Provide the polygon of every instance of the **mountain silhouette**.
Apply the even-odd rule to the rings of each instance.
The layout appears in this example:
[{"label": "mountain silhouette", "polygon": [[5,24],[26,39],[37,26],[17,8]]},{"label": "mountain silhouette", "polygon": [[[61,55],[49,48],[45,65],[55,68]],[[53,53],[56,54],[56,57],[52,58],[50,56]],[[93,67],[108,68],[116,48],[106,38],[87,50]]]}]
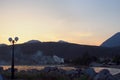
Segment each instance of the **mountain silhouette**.
[{"label": "mountain silhouette", "polygon": [[105,41],[100,45],[103,47],[119,47],[120,45],[120,32],[119,32],[115,34],[111,37]]},{"label": "mountain silhouette", "polygon": [[[61,42],[45,42],[35,41],[37,40],[33,41],[33,39],[31,44],[31,40],[27,42],[22,44],[16,44],[15,47],[15,64],[21,65],[23,64],[25,65],[38,64],[38,62],[44,57],[40,57],[38,56],[36,60],[36,58],[33,58],[38,55],[38,51],[39,52],[41,52],[40,54],[44,56],[53,56],[55,55],[59,57],[63,58],[67,60],[71,60],[82,56],[86,53],[87,53],[91,56],[102,57],[107,57],[105,56],[109,57],[113,56],[113,52],[114,54],[115,55],[120,53],[120,49],[118,48],[108,48],[97,46],[83,45],[71,43]],[[11,64],[11,54],[12,46],[11,46],[5,45],[7,46],[1,46],[0,49],[0,64]]]},{"label": "mountain silhouette", "polygon": [[27,44],[32,43],[40,43],[40,41],[38,40],[31,40],[24,43],[29,43]]}]

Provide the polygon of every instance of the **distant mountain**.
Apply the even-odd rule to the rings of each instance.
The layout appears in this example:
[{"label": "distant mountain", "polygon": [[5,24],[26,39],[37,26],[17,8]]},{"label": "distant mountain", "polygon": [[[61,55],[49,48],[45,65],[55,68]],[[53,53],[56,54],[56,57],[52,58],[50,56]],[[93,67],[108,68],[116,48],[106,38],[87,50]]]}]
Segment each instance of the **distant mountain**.
[{"label": "distant mountain", "polygon": [[62,43],[69,43],[66,41],[60,40],[57,42]]},{"label": "distant mountain", "polygon": [[105,41],[100,45],[103,47],[120,47],[120,32],[117,33]]},{"label": "distant mountain", "polygon": [[40,41],[38,40],[31,40],[27,42],[24,43],[40,43]]},{"label": "distant mountain", "polygon": [[0,44],[0,47],[7,46],[6,44]]},{"label": "distant mountain", "polygon": [[[89,54],[90,56],[103,57],[112,57],[113,55],[120,54],[120,50],[119,47],[115,48],[109,48],[97,46],[83,45],[71,43],[61,42],[42,42],[31,40],[33,41],[29,41],[26,43],[20,44],[16,44],[15,47],[15,64],[21,65],[22,64],[26,65],[30,64],[28,65],[35,64],[39,64],[43,62],[44,60],[46,64],[46,60],[51,62],[52,56],[54,56],[54,55],[67,60],[71,60],[76,58],[81,57],[85,54]],[[11,64],[11,54],[12,46],[1,46],[0,49],[0,64]]]}]

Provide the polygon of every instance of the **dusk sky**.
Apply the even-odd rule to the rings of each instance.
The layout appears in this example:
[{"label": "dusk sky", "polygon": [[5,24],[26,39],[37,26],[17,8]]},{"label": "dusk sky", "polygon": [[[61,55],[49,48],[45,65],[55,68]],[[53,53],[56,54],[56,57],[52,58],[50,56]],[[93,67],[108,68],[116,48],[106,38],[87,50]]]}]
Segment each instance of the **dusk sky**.
[{"label": "dusk sky", "polygon": [[32,39],[37,40],[39,40],[43,42],[46,41],[55,41],[62,40],[74,43],[82,44],[95,45],[99,45],[104,41],[114,34],[120,31],[120,0],[0,0],[0,43],[10,44],[8,41],[8,37],[13,37],[17,36],[21,39],[17,43],[22,43]]}]

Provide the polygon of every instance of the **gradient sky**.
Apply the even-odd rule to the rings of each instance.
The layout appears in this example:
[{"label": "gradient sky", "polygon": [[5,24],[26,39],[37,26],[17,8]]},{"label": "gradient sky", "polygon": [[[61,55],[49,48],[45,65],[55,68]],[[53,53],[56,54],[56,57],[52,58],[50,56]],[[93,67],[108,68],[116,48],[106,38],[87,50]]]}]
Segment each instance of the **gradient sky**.
[{"label": "gradient sky", "polygon": [[0,0],[0,43],[4,43],[9,44],[8,39],[8,37],[13,37],[17,36],[20,38],[19,43],[22,43],[33,39],[43,41],[55,41],[62,40],[75,43],[84,44],[95,45],[99,45],[108,38],[115,33],[120,31],[120,0]]}]

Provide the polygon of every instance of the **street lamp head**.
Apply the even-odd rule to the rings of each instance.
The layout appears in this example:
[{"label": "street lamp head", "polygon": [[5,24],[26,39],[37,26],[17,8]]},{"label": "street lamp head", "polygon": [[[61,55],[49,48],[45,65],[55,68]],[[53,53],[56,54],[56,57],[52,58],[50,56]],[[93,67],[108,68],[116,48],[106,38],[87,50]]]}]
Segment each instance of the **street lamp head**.
[{"label": "street lamp head", "polygon": [[15,38],[16,43],[19,39],[18,37],[15,37]]},{"label": "street lamp head", "polygon": [[10,37],[8,40],[11,42],[14,40]]}]

